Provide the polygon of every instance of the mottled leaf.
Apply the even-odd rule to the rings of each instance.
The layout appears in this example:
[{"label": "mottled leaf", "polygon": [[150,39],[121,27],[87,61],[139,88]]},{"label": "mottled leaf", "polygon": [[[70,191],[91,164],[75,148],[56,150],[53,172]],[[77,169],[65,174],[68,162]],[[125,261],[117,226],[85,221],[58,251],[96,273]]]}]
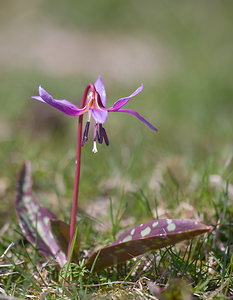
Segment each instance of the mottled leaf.
[{"label": "mottled leaf", "polygon": [[30,162],[26,161],[22,167],[18,178],[16,190],[16,197],[15,206],[19,221],[20,226],[25,236],[29,242],[36,246],[39,252],[47,258],[51,256],[55,257],[59,265],[62,266],[66,263],[66,255],[62,252],[55,239],[50,228],[50,220],[56,220],[56,218],[50,211],[50,210],[39,203],[32,197],[31,186],[32,188],[31,169]]},{"label": "mottled leaf", "polygon": [[[51,220],[51,229],[54,236],[61,250],[65,253],[67,253],[68,249],[69,240],[70,236],[70,226],[64,222],[59,220]],[[74,248],[72,257],[75,262],[78,262],[79,257],[80,243],[78,236],[77,236]]]},{"label": "mottled leaf", "polygon": [[97,255],[99,256],[95,263],[93,271],[98,271],[112,265],[120,263],[149,251],[169,246],[184,240],[193,238],[193,237],[209,231],[212,227],[191,220],[179,219],[161,219],[148,222],[135,227],[125,233],[122,237],[112,244],[93,253],[86,262],[86,267],[90,270]]}]

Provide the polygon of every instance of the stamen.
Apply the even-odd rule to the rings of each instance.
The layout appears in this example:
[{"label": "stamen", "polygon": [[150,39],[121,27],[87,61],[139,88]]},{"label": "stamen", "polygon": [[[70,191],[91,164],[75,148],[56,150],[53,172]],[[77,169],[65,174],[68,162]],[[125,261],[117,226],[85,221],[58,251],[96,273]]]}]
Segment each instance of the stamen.
[{"label": "stamen", "polygon": [[88,135],[90,123],[90,121],[87,121],[83,135],[82,142],[81,140],[81,145],[82,147],[85,143],[86,142],[88,141]]},{"label": "stamen", "polygon": [[98,137],[98,123],[95,123],[94,126],[94,140],[95,142]]},{"label": "stamen", "polygon": [[108,147],[109,144],[109,141],[107,135],[107,134],[104,128],[102,126],[103,137],[105,141],[105,143]]},{"label": "stamen", "polygon": [[94,142],[92,152],[95,153],[99,152],[98,151],[97,148],[97,144],[95,140]]},{"label": "stamen", "polygon": [[101,145],[103,142],[103,129],[102,124],[99,124],[99,133],[97,132],[98,141]]},{"label": "stamen", "polygon": [[91,118],[91,113],[89,109],[88,111],[88,115],[87,120],[89,123]]}]

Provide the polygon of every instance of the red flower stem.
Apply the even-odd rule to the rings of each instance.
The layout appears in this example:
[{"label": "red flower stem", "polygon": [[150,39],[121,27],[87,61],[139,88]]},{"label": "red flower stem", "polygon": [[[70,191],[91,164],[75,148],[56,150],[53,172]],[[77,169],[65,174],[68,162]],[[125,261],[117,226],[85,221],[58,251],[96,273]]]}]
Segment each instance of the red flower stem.
[{"label": "red flower stem", "polygon": [[[76,219],[78,203],[79,182],[80,178],[81,157],[81,149],[82,131],[83,115],[80,115],[79,118],[78,124],[77,145],[77,152],[76,161],[75,176],[74,189],[73,200],[71,217],[70,232],[70,238],[68,247],[67,258],[68,259],[70,252],[71,244],[74,236],[76,225]],[[85,104],[89,89],[91,88],[91,92],[96,92],[94,84],[88,84],[84,92],[82,99],[81,105],[81,109],[85,107]]]}]

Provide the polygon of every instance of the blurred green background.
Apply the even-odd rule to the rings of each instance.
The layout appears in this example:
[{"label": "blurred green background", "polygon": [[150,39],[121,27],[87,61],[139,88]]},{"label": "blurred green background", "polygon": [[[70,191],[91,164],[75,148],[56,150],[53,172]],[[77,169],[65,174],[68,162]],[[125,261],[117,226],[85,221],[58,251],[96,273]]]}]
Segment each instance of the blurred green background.
[{"label": "blurred green background", "polygon": [[[136,110],[160,130],[156,134],[132,115],[111,113],[105,126],[110,140],[110,147],[99,146],[99,152],[95,155],[91,152],[92,146],[91,140],[83,147],[82,162],[82,172],[80,200],[83,206],[89,201],[102,197],[118,197],[122,193],[137,192],[143,189],[149,194],[158,193],[156,184],[163,182],[165,189],[168,184],[162,170],[172,167],[182,178],[179,187],[185,191],[190,182],[195,181],[195,173],[203,174],[208,167],[209,173],[224,173],[224,163],[232,156],[233,137],[232,130],[233,95],[232,74],[233,62],[232,58],[233,48],[232,32],[233,26],[233,2],[229,0],[217,1],[185,1],[93,0],[89,1],[61,0],[18,0],[14,1],[1,1],[0,20],[0,149],[0,225],[13,219],[14,188],[18,171],[23,161],[27,159],[31,161],[34,180],[34,190],[39,200],[48,205],[53,204],[53,212],[68,218],[71,205],[74,171],[77,124],[77,119],[65,115],[46,105],[30,99],[31,95],[37,95],[40,84],[57,99],[66,99],[78,105],[85,87],[90,82],[94,82],[100,74],[103,78],[107,93],[107,106],[110,107],[118,98],[129,95],[133,91],[143,82],[145,90],[129,103],[128,107]],[[161,195],[161,200],[172,204],[173,190]]]}]

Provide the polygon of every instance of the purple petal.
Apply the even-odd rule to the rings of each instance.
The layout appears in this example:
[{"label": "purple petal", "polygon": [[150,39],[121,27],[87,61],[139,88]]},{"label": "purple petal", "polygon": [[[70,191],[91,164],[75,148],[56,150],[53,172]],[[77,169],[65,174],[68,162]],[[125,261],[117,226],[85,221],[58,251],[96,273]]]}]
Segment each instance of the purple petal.
[{"label": "purple petal", "polygon": [[37,96],[32,96],[31,98],[42,102],[46,103],[41,97]]},{"label": "purple petal", "polygon": [[[73,106],[75,110],[76,109],[80,109],[79,108],[75,106],[75,105],[70,102],[66,100],[58,100],[52,99],[54,100],[58,103],[60,103],[64,105],[71,106],[69,107]],[[48,102],[46,102],[39,96],[32,96],[31,98],[42,102],[46,103]]]},{"label": "purple petal", "polygon": [[146,124],[153,130],[158,131],[158,129],[157,129],[145,119],[135,111],[134,110],[126,109],[122,109],[117,111],[118,112],[122,112],[131,114],[135,116],[140,120]]},{"label": "purple petal", "polygon": [[90,109],[92,116],[97,123],[102,124],[106,122],[108,118],[108,111],[106,110],[96,110]]},{"label": "purple petal", "polygon": [[107,110],[109,111],[117,111],[125,105],[126,105],[131,98],[135,96],[143,90],[143,84],[129,96],[124,98],[122,98],[115,102],[113,106],[112,107]]},{"label": "purple petal", "polygon": [[52,97],[49,93],[40,86],[39,87],[39,93],[40,97],[34,96],[31,98],[38,100],[42,102],[44,102],[68,115],[73,116],[78,116],[84,113],[86,109],[86,108],[81,109],[76,106],[70,102],[66,100],[57,100]]},{"label": "purple petal", "polygon": [[[73,108],[77,110],[78,108],[79,110],[79,108],[75,106],[75,105],[66,100],[58,100],[52,99],[55,101],[57,102],[55,103],[60,103],[64,105],[72,107],[73,105]],[[42,102],[47,103],[47,102],[43,100],[40,96],[32,96],[31,98]]]},{"label": "purple petal", "polygon": [[101,100],[102,103],[105,108],[106,106],[106,93],[104,84],[102,79],[101,76],[99,76],[94,85],[95,85],[95,87],[100,96]]}]

